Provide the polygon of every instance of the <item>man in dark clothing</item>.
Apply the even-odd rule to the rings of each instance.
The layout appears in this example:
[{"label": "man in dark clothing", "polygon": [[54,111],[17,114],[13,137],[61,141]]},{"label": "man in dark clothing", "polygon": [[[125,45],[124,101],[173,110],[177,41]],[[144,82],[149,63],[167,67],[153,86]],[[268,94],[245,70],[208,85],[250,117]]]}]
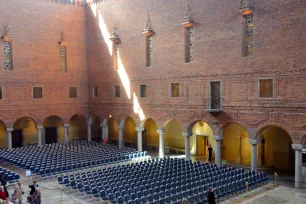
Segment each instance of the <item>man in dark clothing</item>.
[{"label": "man in dark clothing", "polygon": [[216,199],[215,196],[214,190],[211,186],[211,188],[209,188],[208,197],[207,195],[208,204],[216,204],[215,199]]},{"label": "man in dark clothing", "polygon": [[210,144],[208,149],[209,155],[209,162],[212,163],[212,159],[213,149]]},{"label": "man in dark clothing", "polygon": [[3,174],[1,174],[0,177],[0,182],[4,188],[5,192],[6,192],[6,196],[9,197],[9,193],[8,193],[6,185],[7,185],[7,179],[5,175]]},{"label": "man in dark clothing", "polygon": [[29,187],[31,190],[29,194],[32,196],[35,192],[36,188],[38,188],[37,182],[35,181],[34,180],[32,185],[29,185]]}]

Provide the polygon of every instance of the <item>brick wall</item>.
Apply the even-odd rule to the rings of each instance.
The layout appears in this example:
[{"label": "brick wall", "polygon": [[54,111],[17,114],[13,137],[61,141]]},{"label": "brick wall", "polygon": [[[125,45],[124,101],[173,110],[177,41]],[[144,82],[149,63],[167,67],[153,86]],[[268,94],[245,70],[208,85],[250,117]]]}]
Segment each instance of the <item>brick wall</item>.
[{"label": "brick wall", "polygon": [[[87,115],[87,101],[88,97],[86,59],[85,11],[83,7],[69,5],[47,1],[36,1],[2,0],[0,8],[1,17],[0,22],[0,36],[4,34],[4,28],[7,22],[13,39],[12,43],[13,51],[13,71],[4,71],[3,60],[3,41],[0,39],[0,84],[3,88],[3,99],[0,100],[1,120],[9,127],[19,118],[23,116],[28,116],[33,118],[36,122],[42,124],[43,119],[51,115],[57,115],[67,122],[71,116],[77,113]],[[64,34],[64,40],[68,42],[67,51],[67,59],[68,73],[60,73],[60,50],[59,43],[62,31]],[[43,86],[43,99],[32,99],[32,86]],[[78,86],[78,99],[72,99],[68,98],[68,86]]]},{"label": "brick wall", "polygon": [[[151,117],[161,124],[173,117],[183,123],[189,124],[201,119],[211,124],[218,122],[221,126],[231,122],[236,122],[247,128],[255,128],[260,129],[270,125],[278,125],[291,132],[300,132],[305,135],[305,95],[303,88],[305,83],[306,45],[305,35],[306,25],[305,1],[301,0],[255,1],[254,8],[254,44],[253,55],[249,57],[242,57],[242,31],[244,20],[239,11],[239,1],[234,0],[206,1],[193,1],[191,5],[192,18],[194,22],[194,61],[188,64],[184,63],[184,30],[181,24],[184,18],[187,0],[168,1],[108,0],[86,10],[87,50],[87,58],[89,89],[93,86],[98,86],[100,90],[100,97],[95,99],[89,98],[90,112],[97,112],[102,118],[112,113],[118,120],[130,114],[134,119],[140,119],[133,111],[133,100],[126,97],[113,98],[113,86],[121,83],[120,79],[112,66],[112,57],[109,53],[107,43],[109,39],[104,39],[101,29],[101,25],[104,21],[110,34],[113,30],[112,26],[116,23],[121,41],[120,48],[120,55],[126,72],[130,81],[131,94],[139,95],[139,84],[148,84],[148,97],[144,99],[138,98],[146,117]],[[219,114],[211,114],[206,111],[209,105],[209,81],[221,80],[222,103],[224,112]],[[153,29],[156,34],[153,37],[153,62],[150,68],[145,68],[145,38],[142,33],[147,15],[150,14]],[[268,99],[259,99],[258,81],[261,78],[274,78],[274,88],[273,97]],[[180,82],[181,98],[170,98],[170,82]],[[292,137],[294,141],[299,141],[301,137]]]}]

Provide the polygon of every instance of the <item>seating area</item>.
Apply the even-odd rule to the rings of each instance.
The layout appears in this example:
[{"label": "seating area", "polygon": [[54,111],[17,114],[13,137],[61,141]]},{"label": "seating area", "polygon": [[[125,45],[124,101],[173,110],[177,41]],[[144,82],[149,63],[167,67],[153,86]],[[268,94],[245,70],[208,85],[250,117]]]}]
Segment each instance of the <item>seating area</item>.
[{"label": "seating area", "polygon": [[41,146],[31,146],[4,150],[0,150],[0,159],[10,164],[23,169],[32,170],[30,171],[43,177],[61,173],[69,172],[77,170],[124,161],[139,157],[145,153],[137,153],[135,149],[124,147],[120,148],[117,146],[93,142],[81,141],[75,141],[67,144],[49,144]]},{"label": "seating area", "polygon": [[19,181],[20,179],[20,175],[14,172],[2,167],[0,167],[0,175],[3,175],[4,174],[7,179],[7,182],[10,183],[14,183]]},{"label": "seating area", "polygon": [[257,174],[253,171],[246,172],[244,169],[236,169],[232,167],[226,167],[224,166],[218,167],[214,164],[186,161],[183,159],[173,159],[166,157],[164,158],[145,161],[113,167],[62,176],[58,178],[59,184],[76,190],[86,195],[90,195],[104,200],[108,200],[112,203],[127,203],[131,204],[150,203],[181,203],[184,198],[189,200],[190,203],[207,203],[207,195],[209,187],[215,187],[218,199],[225,199],[237,194],[246,192],[246,183],[248,183],[248,189],[254,189],[267,183],[270,179],[263,173]]}]

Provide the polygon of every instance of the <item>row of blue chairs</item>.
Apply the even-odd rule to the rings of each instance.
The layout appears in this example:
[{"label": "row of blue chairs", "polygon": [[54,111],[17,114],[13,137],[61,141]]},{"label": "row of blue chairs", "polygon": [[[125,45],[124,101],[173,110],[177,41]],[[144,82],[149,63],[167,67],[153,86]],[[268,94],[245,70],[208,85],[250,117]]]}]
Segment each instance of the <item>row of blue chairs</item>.
[{"label": "row of blue chairs", "polygon": [[10,150],[0,150],[0,159],[5,161],[20,168],[32,170],[31,171],[44,177],[44,176],[48,176],[61,173],[70,172],[76,170],[119,162],[140,157],[142,157],[147,154],[143,152],[138,152],[134,149],[125,147],[121,148],[117,146],[93,142],[78,141],[67,144],[51,144],[40,146],[33,146],[18,148]]},{"label": "row of blue chairs", "polygon": [[[210,186],[217,188],[221,197],[234,194],[239,190],[239,192],[245,188],[245,183],[248,182],[251,187],[256,187],[268,181],[267,176],[263,173],[257,174],[253,171],[246,172],[242,169],[236,169],[232,167],[227,167],[223,166],[219,167],[213,164],[203,163],[198,162],[194,163],[188,161],[176,159],[165,158],[152,160],[131,164],[108,168],[101,170],[84,172],[81,174],[72,174],[63,176],[58,178],[58,183],[95,197],[100,197],[104,200],[109,200],[113,203],[123,203],[144,202],[144,200],[152,200],[157,202],[163,202],[170,199],[174,202],[180,202],[178,195],[182,194],[185,198],[192,199],[198,198],[200,193],[207,191]],[[188,196],[186,198],[186,192],[189,192]],[[180,167],[187,167],[184,169],[178,167]]]},{"label": "row of blue chairs", "polygon": [[13,183],[19,181],[20,179],[20,175],[12,171],[2,167],[0,167],[0,175],[4,175],[9,183]]}]

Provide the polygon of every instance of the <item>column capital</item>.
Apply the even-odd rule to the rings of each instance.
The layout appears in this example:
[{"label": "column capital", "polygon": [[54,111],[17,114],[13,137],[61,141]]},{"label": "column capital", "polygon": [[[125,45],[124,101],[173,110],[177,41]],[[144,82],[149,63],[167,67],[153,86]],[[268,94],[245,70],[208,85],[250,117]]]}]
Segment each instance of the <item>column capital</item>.
[{"label": "column capital", "polygon": [[157,133],[160,135],[166,134],[164,133],[167,131],[163,130],[159,129],[158,131],[157,129]]},{"label": "column capital", "polygon": [[224,139],[223,136],[214,135],[213,138],[214,140],[219,141],[220,141]]},{"label": "column capital", "polygon": [[100,127],[107,127],[109,125],[100,124]]},{"label": "column capital", "polygon": [[253,145],[261,144],[259,143],[262,142],[258,139],[249,139],[249,143]]},{"label": "column capital", "polygon": [[135,129],[137,132],[141,132],[145,130],[144,129],[143,127],[135,127]]},{"label": "column capital", "polygon": [[292,144],[291,147],[292,145],[292,149],[297,150],[302,150],[303,149],[303,145],[301,144]]},{"label": "column capital", "polygon": [[69,128],[69,124],[63,124],[63,127],[67,128],[68,126]]},{"label": "column capital", "polygon": [[36,127],[38,131],[39,130],[43,129],[43,126],[38,126]]},{"label": "column capital", "polygon": [[13,128],[6,128],[7,133],[8,132],[11,132],[15,129]]},{"label": "column capital", "polygon": [[117,128],[120,129],[124,129],[124,126],[122,125],[118,125]]},{"label": "column capital", "polygon": [[190,133],[184,132],[182,134],[183,137],[189,137],[192,136],[188,134]]}]

